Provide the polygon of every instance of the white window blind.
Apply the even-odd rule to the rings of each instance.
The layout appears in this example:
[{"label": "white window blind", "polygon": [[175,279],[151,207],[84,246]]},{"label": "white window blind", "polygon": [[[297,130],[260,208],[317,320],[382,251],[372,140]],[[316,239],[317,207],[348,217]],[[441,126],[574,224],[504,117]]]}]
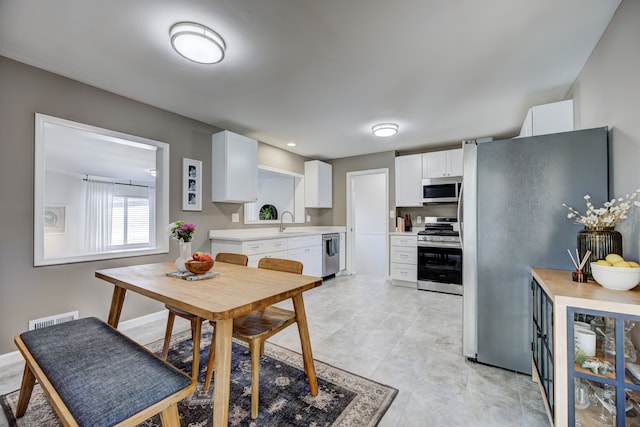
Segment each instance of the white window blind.
[{"label": "white window blind", "polygon": [[150,204],[148,198],[125,196],[113,196],[111,245],[116,246],[143,245],[149,243],[150,233]]}]

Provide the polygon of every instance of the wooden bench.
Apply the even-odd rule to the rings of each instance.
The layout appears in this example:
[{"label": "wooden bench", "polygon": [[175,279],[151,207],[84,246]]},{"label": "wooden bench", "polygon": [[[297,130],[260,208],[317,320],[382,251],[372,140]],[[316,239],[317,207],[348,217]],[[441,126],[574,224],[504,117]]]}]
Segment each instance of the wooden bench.
[{"label": "wooden bench", "polygon": [[177,403],[193,393],[197,383],[184,373],[161,359],[97,318],[81,319],[23,333],[15,337],[15,342],[26,362],[16,413],[17,418],[25,414],[36,379],[40,384],[49,401],[65,426],[133,426],[159,413],[164,426],[180,426]]}]

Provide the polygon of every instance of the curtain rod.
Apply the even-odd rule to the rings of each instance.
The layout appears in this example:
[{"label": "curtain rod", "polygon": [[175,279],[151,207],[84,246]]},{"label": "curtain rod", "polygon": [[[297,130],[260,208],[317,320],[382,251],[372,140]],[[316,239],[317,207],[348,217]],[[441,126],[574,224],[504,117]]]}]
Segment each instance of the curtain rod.
[{"label": "curtain rod", "polygon": [[[138,187],[149,188],[149,186],[147,185],[137,184],[133,184],[131,180],[130,179],[128,183],[116,182],[111,182],[115,185],[131,186]],[[86,175],[86,177],[82,179],[84,180],[82,181],[93,182],[107,182],[109,181],[104,181],[89,179],[88,175]]]}]

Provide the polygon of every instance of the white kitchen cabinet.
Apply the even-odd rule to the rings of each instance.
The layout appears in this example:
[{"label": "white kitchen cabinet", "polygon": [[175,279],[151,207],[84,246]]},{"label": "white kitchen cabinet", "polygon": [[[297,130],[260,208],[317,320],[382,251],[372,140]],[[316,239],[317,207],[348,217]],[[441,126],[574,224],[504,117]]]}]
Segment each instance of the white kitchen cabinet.
[{"label": "white kitchen cabinet", "polygon": [[304,162],[305,200],[305,207],[310,208],[332,208],[332,165],[318,160]]},{"label": "white kitchen cabinet", "polygon": [[463,151],[461,147],[460,149],[456,149],[433,152],[422,154],[422,178],[437,178],[455,176],[462,176],[463,172]]},{"label": "white kitchen cabinet", "polygon": [[252,267],[257,267],[260,259],[266,257],[283,258],[287,259],[287,239],[264,239],[266,240],[248,241],[242,242],[240,252],[248,256],[248,265]]},{"label": "white kitchen cabinet", "polygon": [[524,137],[562,132],[573,131],[574,127],[573,99],[563,101],[535,106],[529,109],[526,117],[521,128],[520,137]]},{"label": "white kitchen cabinet", "polygon": [[413,234],[407,234],[406,236],[400,235],[390,235],[390,279],[404,282],[417,283],[417,235]]},{"label": "white kitchen cabinet", "polygon": [[245,240],[246,241],[236,240],[212,239],[211,244],[211,254],[215,257],[216,253],[223,252],[239,253],[247,255],[249,259],[248,266],[253,267],[257,267],[260,259],[266,257],[271,257],[297,260],[303,263],[303,274],[315,276],[322,276],[322,235],[320,234],[294,237],[281,237],[269,239]]},{"label": "white kitchen cabinet", "polygon": [[228,131],[222,131],[212,135],[212,202],[231,202],[236,203],[255,202],[257,198],[257,187],[258,165],[257,160],[258,144],[256,140]]},{"label": "white kitchen cabinet", "polygon": [[259,259],[266,257],[287,258],[287,238],[278,238],[276,239],[267,239],[242,241],[220,240],[212,240],[211,245],[211,254],[215,257],[216,254],[221,252],[240,253],[249,256],[248,265],[252,267],[257,267]]},{"label": "white kitchen cabinet", "polygon": [[288,247],[287,255],[287,259],[300,261],[303,265],[303,274],[308,275],[322,277],[322,235],[314,235],[312,236],[308,236],[289,238],[287,243]]},{"label": "white kitchen cabinet", "polygon": [[423,163],[422,154],[417,154],[413,155],[400,156],[395,158],[395,188],[396,206],[401,207],[418,206],[422,207],[422,187],[421,183]]}]

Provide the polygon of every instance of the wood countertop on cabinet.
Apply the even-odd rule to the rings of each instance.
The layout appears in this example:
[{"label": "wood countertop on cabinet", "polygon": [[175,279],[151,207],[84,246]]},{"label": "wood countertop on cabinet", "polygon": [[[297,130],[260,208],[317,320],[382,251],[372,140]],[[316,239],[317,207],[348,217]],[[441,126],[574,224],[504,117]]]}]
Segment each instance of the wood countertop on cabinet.
[{"label": "wood countertop on cabinet", "polygon": [[578,283],[573,281],[571,277],[572,272],[564,270],[544,269],[532,268],[532,275],[552,299],[555,305],[568,306],[636,315],[640,315],[640,285],[628,291],[613,290],[605,288],[590,279],[587,283]]}]

